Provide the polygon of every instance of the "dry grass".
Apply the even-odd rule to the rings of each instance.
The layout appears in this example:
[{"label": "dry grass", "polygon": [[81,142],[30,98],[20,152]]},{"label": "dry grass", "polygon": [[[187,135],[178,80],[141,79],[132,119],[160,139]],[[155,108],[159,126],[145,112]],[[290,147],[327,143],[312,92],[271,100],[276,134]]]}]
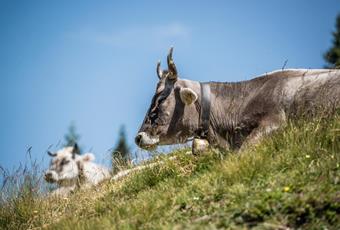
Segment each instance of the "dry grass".
[{"label": "dry grass", "polygon": [[50,229],[135,229],[184,228],[230,228],[285,229],[289,228],[340,229],[340,116],[336,115],[330,118],[321,118],[310,121],[290,122],[287,126],[270,137],[263,140],[261,144],[240,154],[229,152],[210,151],[197,157],[185,154],[187,149],[174,151],[171,155],[177,158],[170,160],[169,155],[160,157],[165,163],[134,173],[126,178],[115,182],[108,181],[93,189],[76,192],[66,199],[46,198],[37,195],[24,187],[19,187],[20,192],[11,194],[9,190],[3,191],[7,194],[0,210],[0,228],[11,229],[45,228]]}]

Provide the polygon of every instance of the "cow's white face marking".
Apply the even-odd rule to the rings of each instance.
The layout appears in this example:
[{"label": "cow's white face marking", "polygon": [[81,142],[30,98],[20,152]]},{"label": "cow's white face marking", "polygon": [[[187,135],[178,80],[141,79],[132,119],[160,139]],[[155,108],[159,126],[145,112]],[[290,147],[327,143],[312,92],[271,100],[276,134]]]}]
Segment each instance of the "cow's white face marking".
[{"label": "cow's white face marking", "polygon": [[56,183],[61,184],[67,181],[77,180],[80,173],[79,168],[79,164],[83,164],[85,162],[94,160],[94,155],[89,153],[88,154],[80,155],[73,153],[74,147],[65,147],[55,153],[51,161],[49,169],[45,172],[45,180],[50,183]]},{"label": "cow's white face marking", "polygon": [[180,89],[180,97],[183,103],[187,105],[193,104],[197,100],[198,96],[193,90],[189,88],[184,87]]},{"label": "cow's white face marking", "polygon": [[138,143],[143,146],[143,147],[148,149],[153,148],[159,143],[159,136],[157,135],[152,136],[145,132],[139,132],[138,135],[140,139]]}]

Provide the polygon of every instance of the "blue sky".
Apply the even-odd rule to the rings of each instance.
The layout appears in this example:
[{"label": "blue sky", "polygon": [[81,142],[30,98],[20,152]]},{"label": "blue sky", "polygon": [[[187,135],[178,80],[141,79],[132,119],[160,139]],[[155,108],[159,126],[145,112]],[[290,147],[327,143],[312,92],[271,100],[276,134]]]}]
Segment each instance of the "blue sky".
[{"label": "blue sky", "polygon": [[337,0],[320,1],[309,0],[261,1],[71,1],[28,1],[0,0],[0,136],[0,165],[11,169],[26,160],[26,151],[30,146],[34,158],[41,159],[50,145],[56,149],[73,120],[81,137],[80,143],[86,151],[91,149],[97,156],[99,162],[108,162],[107,152],[116,143],[120,125],[125,124],[130,144],[133,150],[138,150],[132,141],[143,119],[155,89],[157,78],[155,72],[156,63],[159,58],[164,62],[168,50],[171,45],[175,47],[174,56],[180,75],[186,78],[199,81],[238,81],[248,79],[265,72],[280,69],[287,58],[287,68],[320,68],[325,65],[322,55],[331,45],[332,35],[336,16],[340,11],[340,4]]}]

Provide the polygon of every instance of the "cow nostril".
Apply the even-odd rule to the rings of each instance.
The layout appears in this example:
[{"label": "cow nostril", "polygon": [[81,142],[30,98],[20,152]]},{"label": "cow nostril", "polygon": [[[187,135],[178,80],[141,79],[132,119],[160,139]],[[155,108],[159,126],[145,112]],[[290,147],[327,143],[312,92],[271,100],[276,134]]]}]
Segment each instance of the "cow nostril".
[{"label": "cow nostril", "polygon": [[51,172],[47,172],[46,174],[45,172],[45,177],[48,178],[49,178],[53,175],[52,174]]},{"label": "cow nostril", "polygon": [[138,146],[140,144],[142,137],[141,133],[140,135],[139,133],[135,138],[135,142]]},{"label": "cow nostril", "polygon": [[49,183],[54,183],[55,181],[54,176],[53,178],[53,173],[51,172],[46,172],[44,176],[45,178],[44,179]]}]

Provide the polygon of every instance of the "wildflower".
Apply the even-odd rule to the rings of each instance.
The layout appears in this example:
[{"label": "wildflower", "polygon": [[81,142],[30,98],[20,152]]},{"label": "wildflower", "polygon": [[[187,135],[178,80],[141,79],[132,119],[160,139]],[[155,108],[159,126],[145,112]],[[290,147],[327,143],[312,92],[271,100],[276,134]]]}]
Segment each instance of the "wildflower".
[{"label": "wildflower", "polygon": [[34,210],[33,213],[36,214],[39,212],[36,210]]},{"label": "wildflower", "polygon": [[199,200],[199,197],[193,197],[193,200]]},{"label": "wildflower", "polygon": [[305,154],[305,156],[308,160],[311,156],[307,154],[306,156]]},{"label": "wildflower", "polygon": [[290,187],[289,186],[285,186],[283,189],[284,192],[289,192],[290,191]]}]

